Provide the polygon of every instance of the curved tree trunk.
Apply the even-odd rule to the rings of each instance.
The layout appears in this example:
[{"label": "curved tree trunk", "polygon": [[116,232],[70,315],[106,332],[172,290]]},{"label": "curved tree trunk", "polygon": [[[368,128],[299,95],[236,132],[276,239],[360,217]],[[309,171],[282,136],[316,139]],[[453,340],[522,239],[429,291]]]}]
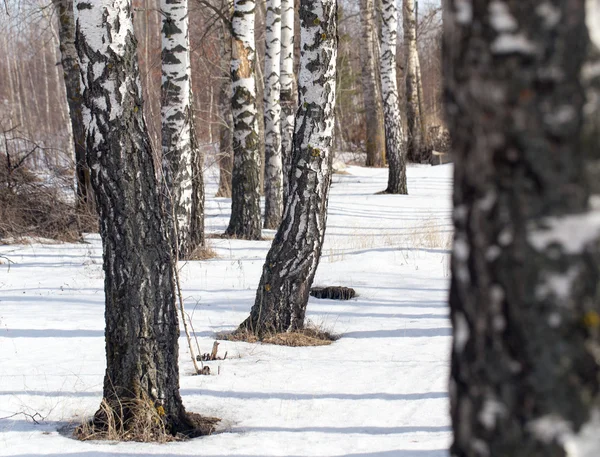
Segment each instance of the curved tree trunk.
[{"label": "curved tree trunk", "polygon": [[381,95],[378,84],[379,72],[376,65],[375,52],[375,44],[374,4],[373,0],[360,0],[362,35],[360,46],[360,56],[362,71],[362,78],[361,78],[367,134],[366,143],[366,167],[382,167],[385,163],[385,135]]},{"label": "curved tree trunk", "polygon": [[396,0],[381,0],[381,19],[382,23],[381,32],[381,81],[385,123],[385,135],[386,149],[389,168],[388,179],[388,186],[384,193],[397,194],[407,194],[406,161],[406,153],[399,106],[396,69],[397,24],[398,26]]},{"label": "curved tree trunk", "polygon": [[280,94],[280,68],[281,46],[281,0],[267,0],[266,31],[265,68],[264,101],[265,145],[265,204],[264,227],[268,229],[276,229],[281,221],[283,204],[282,181],[283,177],[281,149],[281,117]]},{"label": "curved tree trunk", "polygon": [[310,289],[320,257],[325,232],[327,205],[331,179],[335,97],[335,70],[337,50],[336,0],[302,0],[300,8],[301,28],[301,65],[299,77],[299,107],[295,122],[294,151],[290,181],[290,193],[285,205],[283,219],[267,256],[251,316],[239,326],[260,336],[266,333],[288,331],[302,328]]},{"label": "curved tree trunk", "polygon": [[260,195],[260,147],[258,127],[256,101],[254,28],[255,18],[255,0],[235,0],[232,22],[232,56],[231,69],[233,94],[232,99],[232,110],[234,127],[233,140],[234,160],[232,178],[232,209],[230,222],[225,234],[233,237],[257,240],[261,238]]},{"label": "curved tree trunk", "polygon": [[[580,79],[588,39],[585,27],[585,0],[541,3],[536,0],[524,0],[510,3],[487,1],[472,9],[460,0],[448,0],[444,18],[444,47],[448,122],[452,138],[455,163],[454,188],[454,217],[455,229],[450,300],[454,337],[451,367],[450,394],[454,439],[450,455],[458,457],[506,456],[517,457],[599,456],[598,430],[600,413],[600,300],[600,222],[596,208],[590,209],[588,187],[584,177],[588,156],[581,144],[584,96]],[[582,443],[577,435],[581,430],[590,434],[591,441]],[[596,135],[594,149],[599,149]]]},{"label": "curved tree trunk", "polygon": [[195,136],[194,120],[192,104],[190,50],[189,51],[188,0],[161,0],[162,20],[162,86],[161,109],[162,131],[162,165],[168,216],[176,231],[177,237],[173,236],[173,242],[177,244],[178,258],[188,258],[196,248],[204,244],[204,205],[203,158]]},{"label": "curved tree trunk", "polygon": [[419,84],[420,76],[418,72],[420,68],[418,61],[418,55],[416,35],[415,0],[403,0],[403,17],[404,39],[405,67],[406,93],[406,109],[408,133],[407,146],[407,159],[413,162],[421,162],[423,150],[422,121],[419,100]]},{"label": "curved tree trunk", "polygon": [[75,45],[75,25],[73,5],[73,0],[53,0],[59,19],[59,37],[61,56],[61,64],[63,72],[75,153],[77,195],[80,206],[90,212],[94,212],[94,199],[90,177],[90,172],[87,164],[85,144],[85,127],[83,122],[82,111],[81,84],[79,64],[77,58],[77,51]]},{"label": "curved tree trunk", "polygon": [[[117,418],[125,426],[135,411],[130,407],[132,402],[150,402],[163,418],[170,432],[186,431],[191,427],[179,394],[178,347],[179,330],[175,304],[174,265],[157,183],[148,133],[142,112],[142,100],[130,1],[101,0],[91,1],[76,0],[77,34],[76,42],[83,81],[84,118],[88,156],[101,224],[105,280],[106,311],[106,343],[107,365],[104,381],[103,396]],[[95,426],[101,429],[107,426],[105,411],[101,408],[95,415]]]},{"label": "curved tree trunk", "polygon": [[289,176],[291,168],[292,155],[293,151],[293,140],[296,100],[296,95],[294,89],[294,31],[295,29],[294,0],[281,0],[281,50],[280,73],[280,94],[281,116],[281,149],[283,173],[283,201],[286,201],[289,190]]}]

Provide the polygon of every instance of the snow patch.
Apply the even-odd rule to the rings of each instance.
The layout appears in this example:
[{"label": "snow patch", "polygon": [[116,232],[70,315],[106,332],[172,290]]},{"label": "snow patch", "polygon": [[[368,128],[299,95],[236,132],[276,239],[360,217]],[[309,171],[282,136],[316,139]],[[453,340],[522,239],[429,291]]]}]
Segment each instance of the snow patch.
[{"label": "snow patch", "polygon": [[492,1],[489,6],[491,26],[498,32],[513,32],[518,28],[518,24],[512,15],[511,15],[507,4],[501,1]]},{"label": "snow patch", "polygon": [[499,55],[512,54],[521,54],[530,55],[535,53],[537,48],[531,41],[522,34],[508,34],[504,33],[495,39],[491,46],[492,52]]}]

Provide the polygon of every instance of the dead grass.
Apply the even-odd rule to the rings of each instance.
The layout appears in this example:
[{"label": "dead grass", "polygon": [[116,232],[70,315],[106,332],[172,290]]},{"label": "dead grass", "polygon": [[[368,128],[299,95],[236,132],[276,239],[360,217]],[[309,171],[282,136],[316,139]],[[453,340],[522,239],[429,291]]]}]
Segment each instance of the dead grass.
[{"label": "dead grass", "polygon": [[193,251],[189,257],[184,260],[199,261],[209,260],[218,257],[217,253],[208,243],[204,243],[206,244],[197,248]]},{"label": "dead grass", "polygon": [[226,333],[224,332],[218,334],[217,338],[222,340],[252,343],[259,343],[270,344],[293,347],[301,347],[322,346],[329,345],[340,337],[313,324],[309,324],[303,329],[290,332],[274,333],[266,335],[260,338],[254,334],[245,330],[238,330]]},{"label": "dead grass", "polygon": [[167,428],[164,409],[160,406],[156,407],[149,398],[145,397],[140,399],[129,399],[115,402],[111,405],[106,399],[102,400],[100,407],[93,419],[87,421],[76,427],[73,433],[73,437],[81,441],[98,440],[145,442],[164,443],[183,440],[203,435],[208,435],[214,432],[216,425],[221,419],[210,417],[205,417],[195,413],[187,413],[187,419],[190,424],[190,429],[182,433],[172,434]]}]

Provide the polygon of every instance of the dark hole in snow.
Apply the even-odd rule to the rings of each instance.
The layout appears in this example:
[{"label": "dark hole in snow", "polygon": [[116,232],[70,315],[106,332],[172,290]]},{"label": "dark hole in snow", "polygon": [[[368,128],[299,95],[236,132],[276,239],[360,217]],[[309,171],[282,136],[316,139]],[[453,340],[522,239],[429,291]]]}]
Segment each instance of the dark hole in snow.
[{"label": "dark hole in snow", "polygon": [[355,290],[351,288],[340,286],[329,286],[327,287],[315,287],[310,289],[310,295],[316,298],[327,299],[344,300],[348,300],[354,298],[356,294]]}]

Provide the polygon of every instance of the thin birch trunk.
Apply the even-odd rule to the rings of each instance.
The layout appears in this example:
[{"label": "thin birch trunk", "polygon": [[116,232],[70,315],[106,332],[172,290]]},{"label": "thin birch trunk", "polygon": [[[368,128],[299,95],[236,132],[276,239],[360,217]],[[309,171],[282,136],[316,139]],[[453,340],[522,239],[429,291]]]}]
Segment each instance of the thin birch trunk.
[{"label": "thin birch trunk", "polygon": [[373,0],[360,0],[362,35],[360,45],[360,56],[362,71],[361,78],[366,124],[366,167],[382,167],[385,163],[385,135],[383,113],[381,101],[381,95],[378,83],[379,76],[375,56],[375,41],[374,4]]},{"label": "thin birch trunk", "polygon": [[280,68],[281,46],[281,0],[267,0],[266,31],[264,102],[265,148],[265,204],[264,227],[268,229],[276,229],[281,221],[283,204],[282,181],[283,177],[281,151],[281,117],[280,94]]},{"label": "thin birch trunk", "polygon": [[69,114],[73,145],[75,153],[76,179],[76,190],[80,208],[90,212],[94,212],[94,199],[89,168],[87,163],[86,150],[86,134],[82,111],[81,77],[75,42],[75,23],[73,5],[73,0],[53,0],[59,19],[59,37],[61,60]]},{"label": "thin birch trunk", "polygon": [[[232,136],[233,122],[231,102],[232,87],[231,72],[227,69],[222,72],[219,94],[219,153],[218,157],[219,171],[219,186],[216,196],[231,198],[233,159]],[[227,24],[222,23],[218,28],[218,36],[220,45],[222,68],[229,68],[232,58],[230,29]]]},{"label": "thin birch trunk", "polygon": [[282,182],[284,203],[288,194],[289,182],[293,145],[292,141],[293,137],[296,101],[296,95],[294,89],[294,43],[295,17],[294,0],[281,0],[281,50],[280,73],[280,94],[281,116],[281,146],[282,164],[283,184]]},{"label": "thin birch trunk", "polygon": [[423,148],[422,123],[419,101],[418,84],[419,79],[418,72],[418,57],[416,33],[415,5],[414,0],[403,0],[403,17],[404,39],[405,69],[406,93],[406,108],[408,132],[407,147],[407,159],[414,162],[420,162]]},{"label": "thin birch trunk", "polygon": [[296,116],[292,170],[290,177],[290,193],[285,205],[283,218],[265,262],[254,305],[248,318],[240,326],[240,330],[248,330],[260,336],[273,332],[292,331],[303,327],[309,292],[319,261],[325,232],[328,197],[331,179],[335,101],[337,41],[336,0],[302,0],[300,5],[301,31],[301,65],[299,77],[299,108]]},{"label": "thin birch trunk", "polygon": [[256,100],[254,27],[255,23],[255,0],[235,0],[232,22],[232,54],[231,69],[233,94],[232,99],[232,110],[234,126],[233,137],[234,162],[232,178],[232,208],[230,222],[225,234],[233,237],[256,240],[261,238],[260,197],[260,143],[258,127]]},{"label": "thin birch trunk", "polygon": [[187,258],[200,246],[204,245],[204,207],[203,158],[195,134],[192,101],[188,14],[188,0],[161,0],[162,16],[162,93],[161,101],[162,135],[162,166],[165,189],[168,196],[168,215],[173,214],[175,227],[178,238],[176,242],[180,258]]},{"label": "thin birch trunk", "polygon": [[388,186],[384,193],[399,194],[407,194],[406,161],[406,151],[399,106],[396,69],[397,29],[398,22],[397,15],[397,9],[395,0],[381,0],[381,56],[380,60],[381,70],[381,81],[385,123],[385,136],[387,156],[389,168],[388,179]]}]

